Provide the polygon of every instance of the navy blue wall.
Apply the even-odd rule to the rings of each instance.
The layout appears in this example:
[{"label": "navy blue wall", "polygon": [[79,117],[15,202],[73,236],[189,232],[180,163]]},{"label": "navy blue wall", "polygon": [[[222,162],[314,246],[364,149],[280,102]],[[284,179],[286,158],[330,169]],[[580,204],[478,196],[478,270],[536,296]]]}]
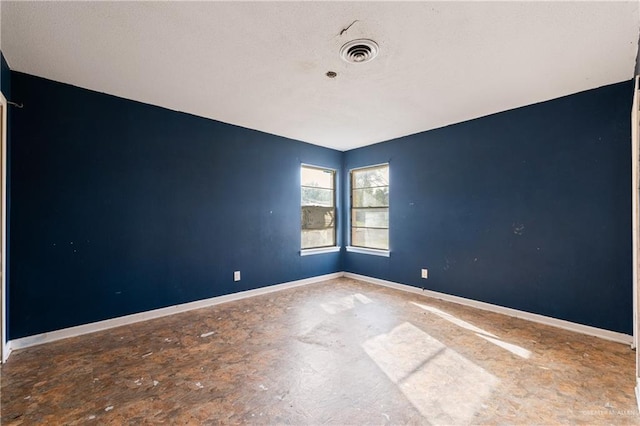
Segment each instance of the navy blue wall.
[{"label": "navy blue wall", "polygon": [[[0,90],[8,101],[13,100],[11,92],[11,71],[1,51],[0,52]],[[10,184],[8,178],[7,187],[7,223],[10,216]],[[10,258],[10,247],[9,240],[10,230],[7,226],[7,251],[6,255],[7,263]],[[7,110],[7,119],[10,123],[12,115],[12,111],[15,107],[8,105]],[[11,125],[9,125],[7,129],[7,144],[9,145],[11,140]],[[4,271],[7,282],[9,282],[10,277],[9,268]],[[9,327],[9,321],[7,317],[2,320],[6,321],[7,331]],[[10,289],[6,287],[6,296],[8,299],[9,295]],[[9,174],[10,163],[7,163],[7,173]],[[7,303],[7,315],[11,308]],[[7,148],[9,151],[9,146]]]},{"label": "navy blue wall", "polygon": [[6,99],[11,100],[11,74],[10,69],[1,51],[0,52],[0,90],[4,95]]},{"label": "navy blue wall", "polygon": [[[9,70],[3,65],[3,93],[7,74],[11,77],[11,96],[26,106],[11,111],[10,172],[11,209],[10,232],[9,335],[11,339],[170,305],[343,270],[426,288],[616,331],[631,333],[630,112],[633,83],[626,82],[344,153],[52,82]],[[301,162],[341,169],[345,189],[349,169],[389,161],[391,166],[391,258],[350,253],[299,257],[299,166]],[[427,282],[418,277],[422,267],[431,269]],[[233,283],[232,271],[242,270],[242,282]]]},{"label": "navy blue wall", "polygon": [[[15,72],[12,76],[12,96],[25,104],[23,109],[14,111],[11,122],[13,137],[11,144],[11,243],[10,320],[9,335],[11,339],[142,311],[342,270],[340,253],[300,257],[300,209],[299,168],[301,162],[341,169],[342,153],[296,141],[98,93]],[[242,281],[233,283],[233,270],[242,271]]]},{"label": "navy blue wall", "polygon": [[[411,285],[625,333],[632,333],[632,313],[630,112],[633,92],[633,82],[625,82],[348,152],[343,160],[345,169],[390,162],[390,258],[346,253],[343,262],[346,271]],[[430,269],[429,280],[420,280],[420,268]]]}]

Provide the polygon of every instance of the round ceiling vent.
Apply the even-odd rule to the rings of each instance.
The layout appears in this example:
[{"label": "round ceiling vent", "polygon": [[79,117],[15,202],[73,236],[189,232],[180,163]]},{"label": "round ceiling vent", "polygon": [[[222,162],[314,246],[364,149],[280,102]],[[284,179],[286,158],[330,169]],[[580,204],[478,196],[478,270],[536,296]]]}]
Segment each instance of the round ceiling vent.
[{"label": "round ceiling vent", "polygon": [[358,40],[353,40],[344,44],[340,50],[340,55],[342,59],[349,63],[364,63],[370,61],[376,57],[379,51],[378,45],[375,41],[368,39],[356,39]]}]

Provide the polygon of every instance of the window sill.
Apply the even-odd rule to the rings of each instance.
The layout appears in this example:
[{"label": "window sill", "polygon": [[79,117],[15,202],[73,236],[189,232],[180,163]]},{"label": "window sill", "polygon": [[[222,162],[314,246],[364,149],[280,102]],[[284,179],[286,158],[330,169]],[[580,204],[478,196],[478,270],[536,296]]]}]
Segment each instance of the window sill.
[{"label": "window sill", "polygon": [[317,248],[309,249],[302,249],[300,252],[300,256],[304,256],[320,254],[336,252],[340,251],[341,247],[337,246],[334,246],[330,247]]},{"label": "window sill", "polygon": [[372,255],[386,257],[390,257],[390,251],[388,250],[377,249],[365,248],[361,247],[347,246],[346,248],[347,252],[352,252],[356,253]]}]

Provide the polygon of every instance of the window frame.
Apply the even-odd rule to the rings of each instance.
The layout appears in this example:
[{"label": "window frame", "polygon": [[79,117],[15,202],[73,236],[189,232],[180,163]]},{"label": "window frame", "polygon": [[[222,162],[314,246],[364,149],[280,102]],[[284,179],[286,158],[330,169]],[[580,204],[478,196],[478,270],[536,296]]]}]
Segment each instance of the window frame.
[{"label": "window frame", "polygon": [[[302,218],[300,224],[300,255],[303,256],[326,253],[335,252],[339,251],[340,247],[338,244],[338,210],[337,206],[338,196],[338,171],[334,168],[315,165],[304,163],[300,163],[300,181],[299,185],[301,193],[300,198],[300,206],[301,212],[303,207],[302,202],[302,189],[309,186],[303,185],[302,174],[304,168],[317,170],[327,172],[331,172],[333,185],[332,191],[333,223],[333,243],[332,245],[303,248],[302,245],[303,231],[304,233]],[[322,188],[327,190],[330,188]]]},{"label": "window frame", "polygon": [[[354,217],[354,210],[353,199],[354,191],[361,188],[354,188],[354,173],[371,169],[386,167],[389,174],[390,171],[390,166],[388,162],[360,167],[349,169],[349,243],[346,248],[347,252],[352,252],[386,257],[390,256],[391,247],[390,236],[390,219],[387,220],[387,228],[376,228],[379,229],[387,229],[387,249],[353,245]],[[386,207],[388,216],[390,211],[390,199]],[[390,192],[390,174],[387,187]],[[385,209],[385,207],[375,207],[378,208]],[[360,226],[359,228],[368,228]]]}]

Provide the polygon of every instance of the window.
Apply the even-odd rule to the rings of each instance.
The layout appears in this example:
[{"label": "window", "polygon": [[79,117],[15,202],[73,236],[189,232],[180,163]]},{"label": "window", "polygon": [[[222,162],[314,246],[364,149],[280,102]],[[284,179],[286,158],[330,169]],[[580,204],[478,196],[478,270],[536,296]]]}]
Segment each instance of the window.
[{"label": "window", "polygon": [[303,165],[301,169],[301,246],[302,250],[336,246],[335,170]]},{"label": "window", "polygon": [[351,170],[351,246],[366,249],[389,250],[389,167],[388,164]]}]

